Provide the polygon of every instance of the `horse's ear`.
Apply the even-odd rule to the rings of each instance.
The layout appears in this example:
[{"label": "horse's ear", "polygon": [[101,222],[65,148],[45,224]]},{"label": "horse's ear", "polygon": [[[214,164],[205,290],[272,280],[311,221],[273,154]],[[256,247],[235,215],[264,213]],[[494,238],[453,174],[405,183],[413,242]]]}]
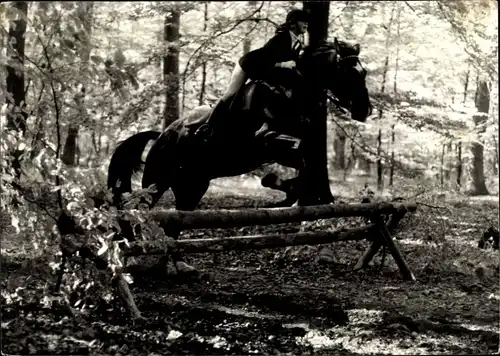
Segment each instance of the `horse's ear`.
[{"label": "horse's ear", "polygon": [[360,44],[355,44],[354,47],[355,50],[357,55],[359,55],[360,51]]}]

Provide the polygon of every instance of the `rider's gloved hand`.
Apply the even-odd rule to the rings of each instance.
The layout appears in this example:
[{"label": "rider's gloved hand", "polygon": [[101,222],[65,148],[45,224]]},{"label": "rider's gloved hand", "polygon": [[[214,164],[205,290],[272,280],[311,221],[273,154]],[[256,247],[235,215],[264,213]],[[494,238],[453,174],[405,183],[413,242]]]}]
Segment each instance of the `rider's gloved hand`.
[{"label": "rider's gloved hand", "polygon": [[296,62],[292,60],[289,61],[278,63],[278,66],[282,68],[292,69],[296,67]]}]

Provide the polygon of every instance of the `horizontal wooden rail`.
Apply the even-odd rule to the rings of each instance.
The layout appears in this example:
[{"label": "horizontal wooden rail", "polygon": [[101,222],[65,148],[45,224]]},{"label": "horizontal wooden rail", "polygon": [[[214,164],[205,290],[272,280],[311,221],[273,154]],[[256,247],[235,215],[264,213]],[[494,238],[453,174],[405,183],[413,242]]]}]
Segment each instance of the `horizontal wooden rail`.
[{"label": "horizontal wooden rail", "polygon": [[125,256],[154,255],[162,255],[166,253],[169,247],[183,253],[219,252],[233,250],[239,251],[278,248],[289,246],[312,245],[325,244],[340,241],[358,240],[376,238],[377,231],[373,229],[376,227],[372,224],[343,230],[328,231],[306,232],[242,236],[238,236],[219,238],[190,239],[174,241],[170,241],[162,248],[158,242],[151,243],[143,242],[132,243],[125,250]]},{"label": "horizontal wooden rail", "polygon": [[151,212],[153,218],[163,223],[168,225],[172,224],[181,229],[224,228],[275,224],[341,217],[364,216],[370,216],[374,214],[385,214],[394,213],[402,210],[407,211],[415,211],[417,207],[416,204],[386,203],[369,203],[367,204],[337,204],[310,206],[300,206],[288,208],[268,208],[252,209],[230,210],[226,209],[212,210],[181,211],[175,210],[163,210]]}]

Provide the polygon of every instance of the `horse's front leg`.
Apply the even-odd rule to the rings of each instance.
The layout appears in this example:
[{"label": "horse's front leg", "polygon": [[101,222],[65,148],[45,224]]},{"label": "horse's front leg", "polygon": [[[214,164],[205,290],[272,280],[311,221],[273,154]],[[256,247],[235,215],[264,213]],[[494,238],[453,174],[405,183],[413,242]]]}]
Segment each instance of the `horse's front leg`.
[{"label": "horse's front leg", "polygon": [[[182,173],[180,178],[171,186],[175,197],[177,210],[191,211],[195,209],[206,192],[209,186],[210,180],[198,172],[190,174]],[[184,256],[179,251],[172,251],[171,256],[175,267],[179,274],[197,275],[198,271],[184,260]],[[177,240],[182,229],[177,227],[165,227],[165,233],[169,236]]]}]

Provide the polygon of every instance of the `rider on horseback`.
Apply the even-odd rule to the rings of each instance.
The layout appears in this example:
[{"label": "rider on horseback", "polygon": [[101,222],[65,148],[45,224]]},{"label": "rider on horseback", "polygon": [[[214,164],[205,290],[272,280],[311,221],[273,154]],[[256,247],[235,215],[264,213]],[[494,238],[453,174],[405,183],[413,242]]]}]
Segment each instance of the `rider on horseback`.
[{"label": "rider on horseback", "polygon": [[[307,31],[308,23],[308,17],[306,11],[298,9],[293,9],[287,15],[285,23],[278,27],[274,36],[261,48],[252,51],[243,56],[236,64],[232,74],[229,86],[226,92],[214,108],[208,119],[206,124],[202,125],[194,134],[200,136],[206,139],[212,133],[212,127],[217,126],[217,119],[223,117],[229,108],[230,99],[239,91],[248,78],[255,79],[265,78],[267,73],[276,67],[291,69],[295,68],[298,57],[303,46],[303,42],[302,35]],[[256,132],[256,137],[264,137],[276,133],[269,130],[268,124],[264,123],[262,127]]]}]

